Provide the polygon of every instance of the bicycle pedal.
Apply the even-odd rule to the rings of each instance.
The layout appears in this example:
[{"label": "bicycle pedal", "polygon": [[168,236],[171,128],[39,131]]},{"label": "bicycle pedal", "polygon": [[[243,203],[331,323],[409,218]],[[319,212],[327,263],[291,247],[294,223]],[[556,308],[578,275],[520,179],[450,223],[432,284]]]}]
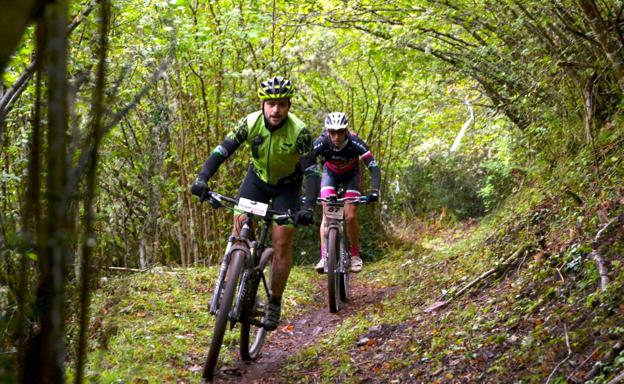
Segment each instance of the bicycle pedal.
[{"label": "bicycle pedal", "polygon": [[264,309],[261,311],[257,310],[252,312],[252,316],[254,317],[261,318],[264,314],[265,313]]},{"label": "bicycle pedal", "polygon": [[251,324],[255,326],[264,328],[264,324],[261,319],[256,318],[252,318],[250,321]]}]

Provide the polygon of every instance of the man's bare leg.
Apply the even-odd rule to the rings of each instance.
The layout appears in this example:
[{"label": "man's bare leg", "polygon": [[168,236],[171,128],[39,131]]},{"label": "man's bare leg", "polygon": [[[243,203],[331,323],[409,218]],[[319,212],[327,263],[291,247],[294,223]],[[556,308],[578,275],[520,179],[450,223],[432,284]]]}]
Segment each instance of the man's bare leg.
[{"label": "man's bare leg", "polygon": [[296,230],[291,227],[274,225],[272,233],[272,242],[274,250],[273,261],[271,269],[271,288],[272,296],[281,298],[282,295],[285,289],[292,264],[292,244]]}]

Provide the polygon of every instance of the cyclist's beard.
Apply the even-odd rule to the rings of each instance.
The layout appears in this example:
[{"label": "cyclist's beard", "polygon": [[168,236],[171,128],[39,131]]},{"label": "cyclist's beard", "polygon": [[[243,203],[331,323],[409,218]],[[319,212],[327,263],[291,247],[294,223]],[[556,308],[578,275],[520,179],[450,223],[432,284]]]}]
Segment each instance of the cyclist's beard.
[{"label": "cyclist's beard", "polygon": [[273,125],[270,121],[270,120],[265,117],[267,116],[264,117],[265,125],[270,131],[272,131],[276,130],[282,127],[285,123],[287,119],[287,116],[284,117],[281,122],[277,125]]}]

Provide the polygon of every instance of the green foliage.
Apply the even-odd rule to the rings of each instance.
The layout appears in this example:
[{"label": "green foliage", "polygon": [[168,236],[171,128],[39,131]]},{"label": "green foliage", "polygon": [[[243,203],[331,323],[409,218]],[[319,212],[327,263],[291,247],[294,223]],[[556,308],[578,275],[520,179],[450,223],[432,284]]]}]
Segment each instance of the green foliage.
[{"label": "green foliage", "polygon": [[514,181],[509,167],[504,163],[497,159],[484,162],[482,165],[485,175],[484,186],[479,190],[478,194],[483,200],[484,207],[486,211],[492,211],[512,192],[514,185]]},{"label": "green foliage", "polygon": [[448,153],[445,145],[437,139],[424,143],[414,150],[415,155],[411,165],[406,168],[402,184],[406,191],[396,195],[398,200],[406,199],[404,204],[409,206],[414,213],[420,215],[447,210],[459,219],[478,216],[497,207],[500,202],[511,193],[514,183],[508,163],[508,158],[500,157],[483,158],[479,153],[465,154]]},{"label": "green foliage", "polygon": [[484,210],[483,202],[478,193],[482,186],[482,177],[479,173],[478,164],[470,163],[460,156],[450,156],[435,154],[424,159],[415,160],[406,177],[406,188],[409,192],[411,205],[416,213],[420,215],[430,212],[435,212],[444,209],[448,210],[460,219],[479,216]]},{"label": "green foliage", "polygon": [[[383,171],[382,203],[360,209],[363,254],[367,262],[379,260],[386,269],[372,269],[390,282],[403,283],[409,279],[386,270],[398,269],[412,279],[397,300],[372,314],[374,320],[398,323],[411,317],[410,308],[456,288],[457,281],[484,271],[513,245],[527,241],[546,245],[547,261],[531,263],[506,298],[518,305],[496,317],[493,303],[456,308],[444,320],[474,323],[475,330],[438,326],[435,334],[410,345],[414,361],[424,356],[430,372],[447,366],[449,352],[466,353],[476,365],[478,352],[506,347],[514,326],[520,329],[518,354],[509,349],[482,371],[503,375],[511,358],[525,364],[538,346],[563,343],[560,335],[551,338],[542,333],[558,331],[552,324],[533,328],[539,313],[560,300],[604,319],[618,308],[619,282],[603,294],[591,292],[600,278],[592,261],[587,259],[597,227],[616,215],[622,196],[622,81],[579,2],[508,1],[432,2],[396,0],[366,4],[356,1],[245,2],[149,1],[114,1],[107,65],[105,127],[124,111],[101,145],[95,229],[98,241],[93,260],[98,271],[108,266],[211,265],[219,258],[231,226],[231,214],[213,210],[189,196],[189,186],[203,162],[236,120],[259,108],[254,92],[259,80],[277,74],[293,78],[298,91],[291,110],[306,122],[314,134],[320,133],[324,114],[337,109],[349,113],[353,129],[368,142]],[[35,82],[31,80],[0,123],[0,254],[0,287],[14,308],[19,236],[25,213],[29,165],[34,165],[29,146],[33,131]],[[69,37],[69,164],[75,167],[91,136],[92,95],[95,87],[100,15],[94,11]],[[122,346],[118,356],[94,355],[92,359],[106,365],[88,373],[100,381],[155,374],[134,369],[107,377],[109,367],[122,370],[135,359],[149,365],[149,351],[170,358],[176,369],[189,363],[178,358],[185,348],[193,349],[185,339],[152,343],[168,332],[184,336],[180,329],[205,320],[167,317],[168,325],[153,318],[156,337],[133,327],[138,318],[129,318],[130,330],[119,331],[114,321],[97,336]],[[388,231],[405,223],[442,214],[444,224],[493,212],[473,237],[450,248],[445,237],[422,240],[434,253],[414,258],[423,249],[387,257]],[[247,148],[240,148],[211,180],[211,188],[234,196],[250,159]],[[34,28],[29,27],[3,78],[2,90],[13,84],[32,60]],[[294,261],[309,265],[318,257],[318,227],[298,230]],[[70,214],[73,256],[84,227],[84,184],[80,183]],[[346,359],[327,360],[319,349],[309,354],[323,363],[325,379],[350,377],[355,369]],[[597,2],[608,36],[620,42],[617,3]],[[621,281],[621,242],[611,242],[604,251],[616,281]],[[457,152],[449,154],[449,148],[468,116],[464,101],[471,101],[476,116]],[[155,308],[150,299],[120,307],[134,313],[170,311],[171,307]],[[543,282],[561,273],[570,284],[563,293]],[[346,345],[355,337],[342,329],[333,342]],[[46,149],[47,110],[43,105],[41,125]],[[547,363],[527,373],[526,381],[538,378]],[[150,84],[151,75],[166,62],[165,74]],[[71,15],[78,13],[85,4],[71,2]],[[431,269],[439,272],[435,282],[421,271]],[[42,181],[47,174],[47,159],[40,159]],[[41,96],[44,101],[48,93],[44,72]],[[138,338],[136,351],[123,343]],[[491,337],[480,337],[479,329],[491,330]],[[581,346],[590,343],[579,335],[574,341]],[[476,347],[470,347],[467,335],[473,335]],[[372,319],[361,317],[362,324],[374,324]],[[415,325],[416,332],[424,334],[425,326]],[[306,299],[293,294],[298,306]],[[551,360],[562,359],[553,348]],[[368,175],[364,172],[364,190],[368,189]],[[382,285],[378,276],[367,276]],[[462,340],[450,346],[448,339]]]},{"label": "green foliage", "polygon": [[[215,268],[198,269],[162,269],[149,273],[107,279],[94,295],[89,343],[90,351],[86,374],[88,382],[111,383],[141,380],[150,381],[199,381],[215,318],[207,313],[206,304],[212,292],[213,283],[217,272]],[[313,271],[294,268],[291,274],[291,281],[285,293],[283,317],[288,318],[307,310],[315,289],[310,278]],[[226,363],[237,357],[239,327],[226,334],[222,354]]]},{"label": "green foliage", "polygon": [[[503,276],[486,280],[448,306],[433,312],[422,311],[430,304],[448,297],[444,292],[457,292],[449,286],[461,287],[514,251],[520,241],[547,239],[546,249],[557,248],[566,237],[569,225],[575,226],[576,216],[567,217],[568,226],[561,225],[557,206],[546,209],[548,198],[530,191],[522,191],[505,202],[506,209],[489,216],[473,231],[453,244],[449,232],[438,233],[439,238],[420,239],[430,250],[416,256],[404,251],[390,256],[375,265],[367,265],[365,281],[380,282],[375,277],[382,271],[385,283],[400,286],[395,295],[377,305],[367,307],[339,327],[334,335],[292,357],[283,377],[297,382],[301,372],[319,371],[323,378],[357,381],[369,373],[379,380],[388,380],[392,378],[425,377],[432,382],[449,380],[457,374],[472,381],[501,381],[528,382],[543,381],[553,372],[554,382],[564,382],[564,378],[577,374],[576,365],[558,365],[567,355],[566,345],[571,345],[573,356],[587,356],[597,350],[609,350],[621,332],[622,255],[607,251],[624,236],[620,230],[607,232],[602,248],[615,261],[612,284],[606,292],[599,292],[599,282],[592,259],[566,267],[579,257],[586,258],[590,248],[572,242],[562,257],[552,255],[545,261],[541,249],[519,258]],[[371,334],[371,329],[398,327],[399,332],[388,334],[370,349],[356,346],[356,341]],[[621,371],[621,356],[606,364],[594,382],[604,382]],[[373,363],[372,356],[383,356],[383,362]]]}]

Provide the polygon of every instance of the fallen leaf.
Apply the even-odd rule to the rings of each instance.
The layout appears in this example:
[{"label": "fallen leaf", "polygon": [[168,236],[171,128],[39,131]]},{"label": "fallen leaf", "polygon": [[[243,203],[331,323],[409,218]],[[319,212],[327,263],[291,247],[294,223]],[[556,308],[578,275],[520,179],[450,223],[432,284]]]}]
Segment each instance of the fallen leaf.
[{"label": "fallen leaf", "polygon": [[543,252],[539,252],[533,255],[534,262],[541,262],[543,261],[545,257]]}]

